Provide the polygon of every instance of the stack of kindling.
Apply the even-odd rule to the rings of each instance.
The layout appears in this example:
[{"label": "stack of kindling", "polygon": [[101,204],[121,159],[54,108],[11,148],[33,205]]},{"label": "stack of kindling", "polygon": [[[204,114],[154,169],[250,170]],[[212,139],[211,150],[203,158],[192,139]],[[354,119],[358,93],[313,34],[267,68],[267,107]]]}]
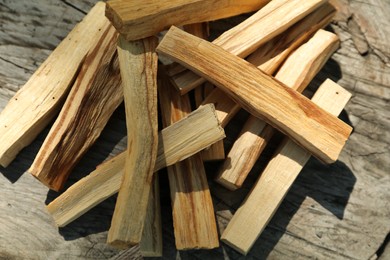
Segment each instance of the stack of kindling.
[{"label": "stack of kindling", "polygon": [[[336,11],[326,0],[254,0],[242,1],[220,0],[195,0],[145,1],[111,0],[106,3],[99,2],[59,45],[11,100],[0,115],[0,164],[5,167],[56,117],[50,131],[30,168],[29,172],[51,189],[60,191],[74,167],[97,139],[114,111],[124,101],[125,105],[128,149],[98,166],[94,171],[73,185],[46,207],[59,226],[65,226],[107,198],[119,192],[107,241],[112,247],[127,248],[138,243],[143,256],[161,256],[162,242],[158,171],[166,166],[172,203],[174,232],[177,250],[218,248],[220,240],[246,255],[275,212],[297,176],[311,155],[328,164],[336,161],[351,132],[352,128],[337,118],[351,96],[340,86],[328,79],[319,88],[310,100],[301,94],[338,46],[337,36],[322,29],[330,22]],[[221,165],[214,173],[216,182],[230,190],[239,189],[273,135],[277,130],[286,136],[248,195],[219,238],[204,162],[219,160]],[[224,128],[242,107],[251,114],[229,152],[224,149]],[[208,22],[250,12],[254,13],[245,20],[209,43]],[[161,127],[158,126],[158,110],[161,114]]]}]

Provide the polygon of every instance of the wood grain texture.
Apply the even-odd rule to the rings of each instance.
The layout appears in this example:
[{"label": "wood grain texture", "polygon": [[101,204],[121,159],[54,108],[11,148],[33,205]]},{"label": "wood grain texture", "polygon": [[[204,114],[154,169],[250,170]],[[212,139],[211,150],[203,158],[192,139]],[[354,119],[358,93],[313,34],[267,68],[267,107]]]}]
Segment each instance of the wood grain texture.
[{"label": "wood grain texture", "polygon": [[[246,255],[268,223],[290,188],[293,182],[306,163],[310,159],[310,154],[290,140],[286,138],[282,143],[278,150],[265,169],[260,178],[244,202],[237,211],[229,223],[222,235],[221,240],[231,246],[242,254]],[[352,95],[332,81],[328,80],[319,89],[311,100],[331,113],[335,115],[339,115]]]},{"label": "wood grain texture", "polygon": [[[216,181],[230,190],[235,190],[241,186],[254,165],[259,158],[262,152],[273,135],[274,131],[271,126],[267,125],[264,121],[251,116],[244,125],[242,130],[238,138],[233,145],[219,171]],[[295,90],[301,92],[308,86],[310,82],[321,69],[328,59],[339,46],[339,38],[334,34],[320,29],[309,41],[301,46],[293,53],[289,56],[283,65],[276,74],[275,78]],[[264,67],[268,67],[267,62]]]},{"label": "wood grain texture", "polygon": [[68,177],[75,166],[86,152],[94,143],[107,123],[112,114],[123,100],[123,93],[116,50],[116,44],[118,36],[114,28],[111,26],[106,29],[98,43],[89,53],[85,59],[75,82],[60,112],[35,159],[28,171],[51,189],[58,191],[63,187]]},{"label": "wood grain texture", "polygon": [[[173,222],[176,248],[179,250],[198,249],[209,249],[219,247],[219,240],[214,212],[213,204],[202,159],[200,152],[186,159],[167,168],[172,205]],[[159,82],[159,98],[161,110],[162,125],[166,127],[188,115],[191,111],[190,101],[188,95],[181,96],[174,88],[171,84],[168,78],[161,75]]]},{"label": "wood grain texture", "polygon": [[[388,206],[390,181],[389,146],[390,121],[388,116],[390,91],[390,69],[383,60],[386,56],[383,50],[390,50],[385,31],[389,29],[389,4],[383,0],[358,1],[337,0],[339,11],[330,27],[340,37],[341,46],[313,81],[306,93],[312,93],[323,80],[329,77],[354,94],[342,114],[342,118],[354,126],[354,131],[336,163],[326,167],[312,157],[301,172],[272,219],[248,254],[248,258],[259,259],[367,259],[378,253],[379,259],[386,259],[379,250],[389,232],[390,210]],[[66,227],[58,229],[44,206],[59,195],[51,191],[29,174],[23,174],[31,164],[49,128],[43,134],[38,136],[34,142],[23,150],[7,168],[0,167],[0,193],[2,198],[0,204],[0,258],[29,259],[108,259],[119,252],[106,244],[106,238],[116,198],[111,198],[103,202]],[[58,44],[85,14],[66,3],[72,3],[81,10],[81,1],[72,0],[8,1],[0,0],[0,111],[4,108],[8,101],[27,80]],[[95,144],[80,162],[68,180],[68,185],[79,180],[104,160],[126,149],[126,135],[124,109],[120,106]],[[162,259],[239,259],[244,257],[222,242],[218,249],[208,250],[176,251],[171,216],[169,191],[162,185],[161,191],[164,250]],[[213,198],[220,231],[224,229],[236,208],[246,196],[267,160],[261,158],[241,189],[231,193],[210,180],[209,185]],[[354,19],[360,27],[360,33],[369,45],[369,52],[364,56],[357,51],[348,26],[347,19]],[[212,37],[216,37],[242,21],[248,16],[241,16],[209,23]],[[234,140],[246,118],[242,111],[226,129],[227,140]],[[208,175],[216,170],[216,162],[206,166]],[[165,174],[160,176],[162,183],[169,184]],[[382,50],[373,43],[373,39],[382,44]],[[375,38],[365,37],[369,30]],[[264,156],[271,155],[271,150],[266,150]],[[95,0],[90,1],[92,7]]]},{"label": "wood grain texture", "polygon": [[330,163],[335,161],[351,132],[352,128],[328,113],[297,92],[287,87],[247,62],[215,45],[184,32],[176,27],[172,27],[158,46],[157,51],[171,58],[201,75],[230,95],[240,105],[255,116],[265,121],[284,133],[324,162]]},{"label": "wood grain texture", "polygon": [[[18,153],[22,149],[31,143],[35,138],[47,125],[58,112],[73,82],[79,68],[88,51],[97,43],[103,33],[109,25],[108,20],[103,15],[105,4],[100,2],[91,11],[68,35],[58,46],[45,61],[35,72],[28,81],[8,103],[2,111],[0,115],[0,164],[4,167],[8,166]],[[82,46],[78,43],[82,41]]]},{"label": "wood grain texture", "polygon": [[163,254],[162,227],[161,220],[160,191],[159,178],[157,174],[154,174],[153,179],[153,183],[151,188],[148,202],[146,218],[145,219],[144,228],[142,233],[142,237],[140,243],[140,251],[143,257],[161,257]]},{"label": "wood grain texture", "polygon": [[123,85],[123,89],[126,112],[126,120],[128,140],[128,147],[126,159],[125,169],[108,237],[108,243],[121,248],[140,243],[147,208],[148,200],[152,183],[155,162],[156,160],[158,143],[157,94],[157,65],[158,59],[155,51],[158,41],[155,37],[146,38],[142,40],[131,42],[126,41],[123,37],[120,37],[118,43],[118,54],[121,74]]},{"label": "wood grain texture", "polygon": [[244,2],[240,1],[220,0],[221,1],[211,0],[187,0],[155,1],[151,0],[143,1],[110,0],[107,4],[106,11],[106,15],[110,20],[116,29],[128,40],[136,40],[154,35],[168,28],[172,25],[178,26],[215,20],[229,17],[252,11],[256,11],[269,2],[269,0],[248,0]]},{"label": "wood grain texture", "polygon": [[[273,0],[253,15],[238,25],[225,32],[212,42],[231,53],[240,57],[244,58],[253,52],[263,44],[284,31],[301,19],[316,9],[327,1],[323,0],[298,1],[282,0]],[[187,71],[179,74],[174,77],[175,86],[179,89],[181,93],[185,93],[202,83],[205,80],[193,74],[193,72]]]},{"label": "wood grain texture", "polygon": [[[92,172],[87,176],[77,182],[64,192],[47,206],[47,208],[57,225],[62,227],[67,225],[106,199],[118,192],[120,185],[125,163],[126,152],[123,152],[101,164]],[[192,112],[188,116],[164,129],[160,133],[158,138],[159,142],[156,163],[154,170],[155,172],[165,167],[185,159],[197,153],[215,142],[220,140],[226,136],[216,117],[213,105],[206,105]]]},{"label": "wood grain texture", "polygon": [[[334,16],[335,10],[333,6],[329,4],[325,4],[291,27],[279,36],[264,44],[248,57],[248,61],[259,68],[266,73],[271,75],[275,72],[288,56],[293,51],[298,47],[320,28],[330,23],[332,17]],[[224,126],[234,117],[241,107],[220,89],[216,88],[207,97],[203,103],[214,103],[216,107],[217,113],[220,120]],[[208,149],[203,152],[203,159],[212,160],[221,160],[225,159],[224,147],[222,141],[213,145]],[[230,168],[233,172],[236,167],[234,162],[229,162],[225,161],[226,165],[221,167]],[[218,177],[221,182],[227,184],[229,187],[235,189],[229,183],[224,181],[223,177]],[[200,86],[195,89],[195,100],[197,96],[197,92],[203,91]],[[238,155],[235,159],[240,158],[239,161],[245,161],[244,156]],[[250,171],[254,164],[249,163],[245,163]],[[249,126],[248,129],[256,133],[255,129]],[[231,156],[226,160],[233,160]],[[244,171],[243,176],[248,173]],[[252,146],[254,147],[257,145],[253,143]],[[260,144],[258,149],[262,149]],[[252,154],[256,157],[255,153]]]}]

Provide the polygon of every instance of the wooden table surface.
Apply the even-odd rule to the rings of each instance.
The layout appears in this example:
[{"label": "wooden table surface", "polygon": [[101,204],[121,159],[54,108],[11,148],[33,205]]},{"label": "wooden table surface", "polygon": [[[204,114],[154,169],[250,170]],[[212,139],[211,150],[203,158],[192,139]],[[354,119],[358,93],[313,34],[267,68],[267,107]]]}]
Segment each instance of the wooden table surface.
[{"label": "wooden table surface", "polygon": [[[340,10],[329,29],[338,34],[341,40],[341,47],[332,57],[310,87],[311,92],[328,76],[353,93],[353,97],[340,117],[355,128],[338,161],[331,165],[324,165],[312,158],[303,170],[273,218],[248,255],[248,259],[377,259],[390,259],[389,233],[390,227],[390,102],[390,2],[386,0],[332,0]],[[105,244],[115,202],[115,197],[109,199],[64,228],[57,228],[45,209],[45,205],[60,195],[49,190],[26,172],[48,132],[47,128],[32,144],[23,150],[9,167],[0,169],[0,259],[106,259],[117,255],[118,251]],[[93,5],[94,0],[26,0],[22,1],[0,0],[0,111],[56,46]],[[115,113],[98,141],[75,169],[68,186],[93,170],[100,162],[124,149],[126,136],[123,104]],[[161,176],[164,252],[164,259],[244,259],[241,255],[222,243],[218,249],[179,252],[175,250],[167,175],[163,172]],[[211,181],[218,163],[206,165],[210,179],[210,184],[220,231],[222,231],[256,179],[273,150],[268,148],[263,159],[259,160],[243,188],[235,192],[229,192]],[[240,124],[247,115],[243,110],[227,129],[227,148],[238,132]],[[239,18],[211,23],[212,32],[216,36],[239,20]]]}]

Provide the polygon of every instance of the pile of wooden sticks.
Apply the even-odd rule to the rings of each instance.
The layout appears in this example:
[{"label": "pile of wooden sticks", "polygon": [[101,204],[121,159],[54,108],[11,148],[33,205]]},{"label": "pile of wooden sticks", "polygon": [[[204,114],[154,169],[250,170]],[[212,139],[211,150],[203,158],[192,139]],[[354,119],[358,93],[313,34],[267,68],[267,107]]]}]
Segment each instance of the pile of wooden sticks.
[{"label": "pile of wooden sticks", "polygon": [[[351,96],[347,91],[329,79],[324,82],[310,100],[301,94],[339,45],[337,36],[322,29],[330,22],[336,11],[326,0],[280,0],[220,1],[200,0],[140,1],[112,0],[106,3],[99,2],[59,45],[11,100],[0,115],[0,164],[5,167],[56,117],[52,127],[29,170],[36,178],[53,190],[60,191],[75,166],[99,136],[115,109],[124,101],[125,105],[128,145],[127,150],[97,166],[96,170],[77,182],[46,207],[59,226],[65,226],[102,201],[119,192],[107,242],[115,247],[124,248],[139,244],[144,256],[161,256],[162,248],[158,171],[167,166],[172,204],[175,241],[178,250],[219,247],[219,239],[214,210],[203,163],[210,160],[221,160],[215,181],[230,190],[239,189],[274,133],[279,130],[286,136],[249,194],[221,235],[221,240],[243,254],[248,252],[271,218],[311,154],[326,164],[336,161],[351,132],[352,128],[337,118]],[[242,107],[251,114],[230,151],[226,155],[223,140],[225,127]],[[225,32],[212,42],[208,42],[208,21],[239,15],[248,12],[254,12],[248,19]],[[158,111],[160,111],[162,126],[158,127]]]}]

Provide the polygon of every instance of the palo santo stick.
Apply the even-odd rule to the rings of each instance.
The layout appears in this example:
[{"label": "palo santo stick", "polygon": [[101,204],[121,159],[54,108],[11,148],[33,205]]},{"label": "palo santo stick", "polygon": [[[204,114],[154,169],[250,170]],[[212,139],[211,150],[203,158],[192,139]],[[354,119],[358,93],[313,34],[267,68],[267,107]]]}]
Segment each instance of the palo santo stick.
[{"label": "palo santo stick", "polygon": [[103,33],[110,24],[104,16],[105,3],[99,1],[85,17],[68,35],[57,47],[31,77],[28,81],[16,94],[9,102],[0,115],[0,165],[7,167],[19,152],[19,151],[31,143],[35,138],[47,125],[58,112],[76,76],[81,64],[87,53],[91,48],[97,44]]},{"label": "palo santo stick", "polygon": [[[245,124],[238,138],[233,145],[226,159],[220,169],[216,181],[230,190],[234,190],[241,187],[247,176],[275,131],[271,126],[267,126],[265,122],[251,115]],[[339,44],[338,37],[334,34],[320,29],[309,41],[297,49],[286,61],[278,72],[275,78],[298,92],[302,92],[309,83],[323,66],[333,52],[338,48]]]},{"label": "palo santo stick", "polygon": [[[331,20],[335,13],[333,6],[329,4],[325,4],[295,24],[280,36],[275,38],[263,45],[256,51],[248,57],[248,61],[268,74],[272,75],[279,67],[282,62],[286,59],[288,55],[304,42],[319,29],[328,24]],[[233,101],[224,93],[219,89],[214,89],[210,96],[205,102],[213,102],[216,106],[217,113],[222,124],[225,125],[231,120],[241,107]],[[201,153],[207,153],[207,159],[221,159],[220,153],[224,152],[220,145],[223,141],[219,141]],[[195,92],[202,90],[199,87],[195,88]],[[251,129],[255,126],[251,126],[247,129],[254,133]],[[234,171],[234,166],[226,165]],[[251,168],[250,164],[244,164]],[[240,156],[234,158],[242,158],[241,154]]]},{"label": "palo santo stick", "polygon": [[228,94],[248,112],[270,124],[288,136],[318,158],[326,163],[331,163],[336,160],[352,130],[352,128],[337,118],[317,106],[304,96],[282,84],[249,63],[213,44],[184,32],[176,27],[172,26],[157,48],[158,52],[165,55],[187,67],[192,69]]},{"label": "palo santo stick", "polygon": [[[167,166],[171,165],[192,155],[204,149],[213,143],[222,139],[225,137],[224,131],[216,117],[214,106],[211,104],[199,108],[181,120],[162,130],[159,134],[158,141],[159,139],[156,163],[154,169],[155,172]],[[73,185],[47,206],[48,211],[53,217],[57,225],[61,227],[65,226],[104,200],[118,192],[120,185],[125,163],[126,151],[118,155],[98,166],[96,170]]]},{"label": "palo santo stick", "polygon": [[[272,217],[299,173],[310,157],[310,154],[294,143],[290,139],[286,138],[275,155],[265,169],[249,195],[244,202],[236,212],[223,233],[221,239],[230,246],[245,255],[250,249]],[[331,80],[327,80],[318,90],[312,100],[317,104],[333,114],[338,115],[342,110],[352,95]]]},{"label": "palo santo stick", "polygon": [[[200,154],[195,154],[187,159],[177,163],[167,168],[170,187],[172,206],[174,231],[176,248],[179,250],[192,249],[211,249],[219,246],[219,241],[212,200],[202,159]],[[163,126],[168,126],[173,123],[188,115],[191,110],[190,101],[188,95],[181,96],[174,88],[166,77],[162,74],[159,83],[159,101],[162,113],[162,122]]]},{"label": "palo santo stick", "polygon": [[153,184],[150,192],[148,204],[146,217],[144,227],[140,244],[140,249],[142,256],[147,257],[161,257],[163,252],[162,235],[161,211],[160,204],[160,197],[159,178],[157,174],[154,174],[153,179]]},{"label": "palo santo stick", "polygon": [[[227,31],[212,42],[233,54],[243,58],[247,56],[257,49],[261,45],[277,35],[281,33],[305,16],[326,2],[326,0],[290,1],[292,0],[274,0],[261,9],[249,18],[240,24]],[[206,81],[191,71],[185,71],[172,77],[174,84],[182,94],[186,93]]]},{"label": "palo santo stick", "polygon": [[269,0],[250,0],[242,1],[220,0],[176,0],[164,1],[140,0],[136,1],[116,0],[111,0],[107,2],[106,15],[120,34],[124,36],[126,40],[135,40],[155,35],[155,34],[168,28],[174,24],[178,26],[221,19],[257,10],[269,2]]},{"label": "palo santo stick", "polygon": [[257,66],[262,66],[258,67],[265,72],[270,71],[274,71],[279,68],[280,60],[285,60],[290,54],[293,51],[309,39],[318,30],[323,28],[331,22],[336,12],[335,8],[330,3],[326,3],[302,19],[292,26],[285,32],[263,45],[250,55],[248,56],[247,61]]},{"label": "palo santo stick", "polygon": [[125,171],[120,189],[107,239],[108,243],[119,248],[125,248],[139,243],[141,239],[146,214],[149,195],[152,182],[153,170],[155,163],[157,152],[158,137],[157,100],[157,65],[158,59],[155,51],[158,41],[155,37],[146,38],[142,40],[131,42],[126,41],[123,37],[120,37],[118,43],[118,54],[123,87],[126,115],[126,120],[128,140],[128,150],[126,160]]},{"label": "palo santo stick", "polygon": [[123,93],[116,50],[116,44],[118,36],[114,27],[110,26],[105,31],[96,47],[89,52],[81,68],[78,76],[72,88],[58,117],[52,127],[37,155],[33,163],[28,171],[51,189],[58,191],[62,188],[75,165],[93,144],[96,140],[107,123],[111,115],[123,100]]}]

